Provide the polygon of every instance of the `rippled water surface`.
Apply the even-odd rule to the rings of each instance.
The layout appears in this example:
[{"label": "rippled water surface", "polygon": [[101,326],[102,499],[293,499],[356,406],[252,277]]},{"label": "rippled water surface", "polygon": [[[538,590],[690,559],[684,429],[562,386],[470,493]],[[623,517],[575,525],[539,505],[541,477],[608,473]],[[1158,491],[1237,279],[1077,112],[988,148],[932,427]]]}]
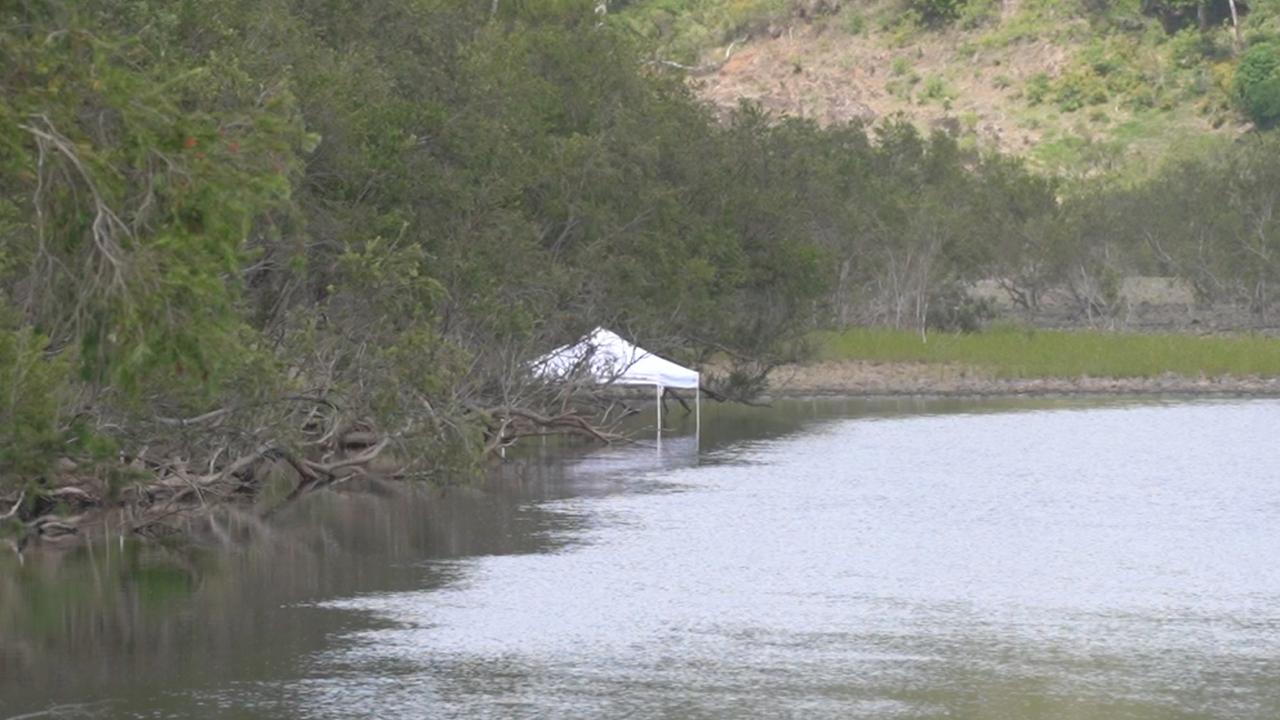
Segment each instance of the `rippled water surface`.
[{"label": "rippled water surface", "polygon": [[646,445],[515,465],[490,487],[410,493],[394,486],[316,501],[297,512],[273,537],[232,553],[105,548],[0,569],[0,718],[55,707],[111,717],[486,718],[1233,718],[1280,719],[1280,402],[1055,402],[790,402],[773,409],[709,412],[700,454],[689,436],[664,439],[661,452]]}]

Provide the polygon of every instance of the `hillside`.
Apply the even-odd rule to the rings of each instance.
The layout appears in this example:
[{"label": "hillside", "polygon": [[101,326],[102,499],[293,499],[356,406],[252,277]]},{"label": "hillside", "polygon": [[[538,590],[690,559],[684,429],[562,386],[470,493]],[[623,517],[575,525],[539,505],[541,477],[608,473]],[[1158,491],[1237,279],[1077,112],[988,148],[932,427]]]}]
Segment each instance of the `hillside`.
[{"label": "hillside", "polygon": [[823,124],[853,120],[873,121],[900,113],[924,130],[943,127],[980,146],[1025,156],[1042,169],[1071,173],[1166,156],[1169,150],[1237,136],[1253,126],[1233,95],[1233,73],[1242,49],[1272,39],[1275,14],[1269,5],[1240,5],[1239,42],[1232,29],[1227,2],[1206,5],[1203,29],[1194,4],[1092,0],[916,0],[754,0],[640,0],[623,6],[614,17],[655,48],[655,57],[692,68],[691,82],[701,96],[725,110],[746,99],[778,113],[811,118]]}]

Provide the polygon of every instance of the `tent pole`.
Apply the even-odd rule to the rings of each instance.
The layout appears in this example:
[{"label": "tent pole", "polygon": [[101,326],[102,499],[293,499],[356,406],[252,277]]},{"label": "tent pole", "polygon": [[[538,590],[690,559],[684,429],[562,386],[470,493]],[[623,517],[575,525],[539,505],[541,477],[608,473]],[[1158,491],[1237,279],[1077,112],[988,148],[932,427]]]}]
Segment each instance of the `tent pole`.
[{"label": "tent pole", "polygon": [[700,448],[700,384],[695,390],[695,446]]},{"label": "tent pole", "polygon": [[661,450],[662,424],[662,385],[656,385],[656,401],[657,423],[656,436],[658,449]]}]

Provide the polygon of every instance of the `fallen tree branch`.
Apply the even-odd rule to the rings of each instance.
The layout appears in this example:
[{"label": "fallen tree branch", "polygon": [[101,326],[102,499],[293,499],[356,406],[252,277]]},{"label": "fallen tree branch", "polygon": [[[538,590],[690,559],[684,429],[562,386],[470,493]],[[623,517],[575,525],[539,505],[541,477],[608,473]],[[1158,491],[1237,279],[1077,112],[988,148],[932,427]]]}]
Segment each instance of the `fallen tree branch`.
[{"label": "fallen tree branch", "polygon": [[625,438],[620,435],[612,433],[606,434],[579,415],[571,411],[555,416],[549,416],[527,409],[515,407],[502,407],[489,411],[490,416],[523,419],[535,425],[546,427],[556,427],[576,430],[578,434],[588,435],[604,444],[609,444]]},{"label": "fallen tree branch", "polygon": [[687,65],[670,60],[660,59],[649,60],[648,64],[657,64],[682,70],[696,76],[706,75],[717,71],[725,65],[731,59],[735,46],[748,41],[751,36],[747,35],[733,41],[726,49],[724,56],[720,61],[694,66]]},{"label": "fallen tree branch", "polygon": [[[664,387],[663,390],[662,400],[664,400],[668,397],[672,397],[680,404],[687,414],[693,411],[692,409],[685,399],[675,393],[669,388]],[[664,413],[665,411],[665,402],[664,404]]]},{"label": "fallen tree branch", "polygon": [[228,407],[215,410],[190,418],[180,418],[156,417],[155,420],[162,425],[173,427],[185,427],[202,423],[220,418],[232,412],[233,408]]},{"label": "fallen tree branch", "polygon": [[47,497],[51,498],[59,502],[67,504],[69,506],[74,505],[84,507],[95,507],[101,504],[101,499],[93,495],[78,487],[67,486],[58,488],[48,493]]},{"label": "fallen tree branch", "polygon": [[218,419],[234,412],[279,402],[304,402],[327,406],[336,410],[337,406],[329,399],[322,397],[307,395],[287,395],[274,400],[267,400],[236,406],[220,408],[189,418],[175,418],[159,416],[154,418],[157,423],[171,427],[185,427],[200,424]]},{"label": "fallen tree branch", "polygon": [[[304,459],[299,460],[288,453],[283,453],[283,458],[300,474],[300,480],[290,493],[280,502],[268,509],[262,514],[263,518],[271,517],[307,493],[346,480],[355,475],[367,475],[366,470],[362,467],[377,458],[391,443],[391,437],[384,437],[375,445],[355,456],[331,463],[320,463]],[[352,474],[339,476],[337,472],[343,470],[350,470]]]},{"label": "fallen tree branch", "polygon": [[20,492],[18,498],[13,504],[9,511],[0,517],[0,520],[6,520],[15,516],[25,500],[25,489]]},{"label": "fallen tree branch", "polygon": [[725,402],[729,399],[724,395],[705,386],[700,386],[699,390],[704,395],[716,402]]},{"label": "fallen tree branch", "polygon": [[270,443],[261,444],[253,453],[239,458],[221,471],[204,476],[198,479],[198,484],[202,486],[209,486],[226,479],[237,474],[263,458],[274,449]]},{"label": "fallen tree branch", "polygon": [[376,444],[357,455],[340,461],[324,464],[304,460],[303,464],[312,470],[330,475],[340,469],[366,464],[377,458],[380,453],[390,444],[391,439],[385,437]]},{"label": "fallen tree branch", "polygon": [[282,451],[280,454],[282,459],[287,463],[305,480],[315,481],[319,479],[313,470],[305,461],[301,460],[291,453]]},{"label": "fallen tree branch", "polygon": [[55,536],[75,534],[79,533],[77,523],[82,520],[82,516],[77,516],[56,520],[49,516],[42,516],[26,524],[28,531],[43,536]]}]

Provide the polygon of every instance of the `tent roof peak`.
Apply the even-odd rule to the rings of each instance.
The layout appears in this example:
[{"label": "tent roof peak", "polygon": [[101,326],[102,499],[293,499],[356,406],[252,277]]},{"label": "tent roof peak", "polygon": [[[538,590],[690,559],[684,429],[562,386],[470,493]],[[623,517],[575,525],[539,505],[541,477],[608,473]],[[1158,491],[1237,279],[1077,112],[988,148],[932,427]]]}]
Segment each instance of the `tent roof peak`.
[{"label": "tent roof peak", "polygon": [[607,328],[600,326],[575,343],[558,348],[535,360],[531,366],[535,374],[547,380],[565,380],[577,377],[588,377],[601,384],[636,385],[654,385],[663,387],[697,389],[701,378],[696,370],[684,367],[633,344]]}]

